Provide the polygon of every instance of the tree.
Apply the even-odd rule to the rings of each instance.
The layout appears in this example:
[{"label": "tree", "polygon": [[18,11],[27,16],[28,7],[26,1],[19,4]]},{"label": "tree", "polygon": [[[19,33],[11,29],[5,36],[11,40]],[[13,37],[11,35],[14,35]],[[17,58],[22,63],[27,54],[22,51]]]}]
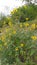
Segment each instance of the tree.
[{"label": "tree", "polygon": [[28,4],[29,4],[33,3],[31,1],[33,0],[24,0],[28,2]]},{"label": "tree", "polygon": [[[33,4],[37,3],[37,0],[22,0],[28,2],[28,4],[32,4],[31,3]],[[34,3],[32,3],[32,2],[33,2]]]}]

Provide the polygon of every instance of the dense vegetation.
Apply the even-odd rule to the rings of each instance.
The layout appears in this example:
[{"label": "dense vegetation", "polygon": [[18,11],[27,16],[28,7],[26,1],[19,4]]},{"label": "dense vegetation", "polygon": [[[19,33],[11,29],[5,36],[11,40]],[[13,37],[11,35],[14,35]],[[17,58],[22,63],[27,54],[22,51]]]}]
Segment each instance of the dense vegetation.
[{"label": "dense vegetation", "polygon": [[24,6],[23,6],[13,10],[13,11],[10,12],[10,16],[2,16],[0,19],[0,53],[1,65],[37,65],[37,6],[35,5],[26,5]]}]

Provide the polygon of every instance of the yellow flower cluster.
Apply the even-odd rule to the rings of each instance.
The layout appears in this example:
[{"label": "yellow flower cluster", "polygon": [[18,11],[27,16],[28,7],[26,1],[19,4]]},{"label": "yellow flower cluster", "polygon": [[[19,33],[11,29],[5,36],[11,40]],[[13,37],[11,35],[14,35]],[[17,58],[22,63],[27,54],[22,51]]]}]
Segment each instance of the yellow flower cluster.
[{"label": "yellow flower cluster", "polygon": [[34,29],[36,28],[36,24],[35,23],[31,25],[31,28]]},{"label": "yellow flower cluster", "polygon": [[21,22],[20,24],[20,28],[22,28],[23,27]]},{"label": "yellow flower cluster", "polygon": [[28,19],[30,18],[26,18],[26,21],[30,20]]},{"label": "yellow flower cluster", "polygon": [[24,26],[28,27],[29,25],[29,23],[24,23]]},{"label": "yellow flower cluster", "polygon": [[11,14],[13,14],[18,11],[17,10],[15,7],[13,11],[11,11]]},{"label": "yellow flower cluster", "polygon": [[37,36],[31,36],[32,41],[33,40],[37,40]]},{"label": "yellow flower cluster", "polygon": [[27,6],[25,4],[24,8],[27,9]]},{"label": "yellow flower cluster", "polygon": [[22,42],[20,46],[23,47],[24,45]]},{"label": "yellow flower cluster", "polygon": [[4,43],[4,46],[7,46],[7,43]]},{"label": "yellow flower cluster", "polygon": [[36,23],[36,27],[37,29],[37,25]]},{"label": "yellow flower cluster", "polygon": [[16,34],[16,30],[15,29],[12,33],[12,34]]},{"label": "yellow flower cluster", "polygon": [[5,41],[5,36],[1,36],[1,40],[4,41]]},{"label": "yellow flower cluster", "polygon": [[10,22],[8,23],[11,28],[12,26],[12,22]]},{"label": "yellow flower cluster", "polygon": [[17,47],[14,49],[17,51],[20,49]]},{"label": "yellow flower cluster", "polygon": [[[22,43],[19,45],[22,47],[25,45]],[[17,47],[14,49],[17,51],[20,49]]]}]

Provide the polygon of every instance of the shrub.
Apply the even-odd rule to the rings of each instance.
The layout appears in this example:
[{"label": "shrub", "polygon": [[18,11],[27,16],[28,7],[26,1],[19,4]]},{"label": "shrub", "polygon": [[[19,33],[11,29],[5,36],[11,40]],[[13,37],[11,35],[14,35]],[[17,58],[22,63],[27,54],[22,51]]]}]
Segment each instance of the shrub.
[{"label": "shrub", "polygon": [[[12,16],[13,20],[17,21],[16,20],[21,22],[25,22],[27,17],[28,18],[30,19],[27,21],[32,20],[35,18],[36,18],[37,14],[36,15],[37,11],[37,7],[36,9],[37,5],[29,5],[27,6],[23,6],[16,9],[17,11],[14,12],[14,11],[15,10],[11,11],[15,13],[11,13],[11,18]],[[21,18],[22,18],[22,19],[21,20]]]},{"label": "shrub", "polygon": [[[19,65],[19,62],[25,63],[26,65],[30,64],[31,65],[36,65],[37,63],[37,34],[36,36],[37,33],[34,31],[37,31],[36,28],[36,23],[33,23],[30,24],[26,22],[26,23],[13,24],[13,25],[14,26],[3,29],[5,30],[5,34],[4,32],[0,37],[0,45],[1,59],[2,65],[6,65],[7,64],[12,65],[14,63],[18,63],[18,65]],[[35,26],[33,25],[35,24]],[[36,33],[36,34],[35,35],[35,33]]]}]

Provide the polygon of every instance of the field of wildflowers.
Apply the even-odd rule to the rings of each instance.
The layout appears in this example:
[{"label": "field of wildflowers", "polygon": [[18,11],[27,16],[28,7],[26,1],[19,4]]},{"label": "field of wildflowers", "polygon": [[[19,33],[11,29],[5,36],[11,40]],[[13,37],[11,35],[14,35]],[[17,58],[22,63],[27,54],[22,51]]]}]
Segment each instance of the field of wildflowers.
[{"label": "field of wildflowers", "polygon": [[[19,8],[18,9],[14,9],[13,11],[12,10],[10,16],[6,17],[5,18],[3,17],[3,19],[2,18],[0,22],[2,21],[3,23],[0,24],[0,59],[1,59],[1,65],[37,65],[37,13],[34,14],[31,14],[31,13],[33,13],[33,12],[29,12],[27,15],[23,13],[25,11],[23,7],[25,7],[26,8],[26,11],[30,10],[28,8],[29,8],[29,5],[28,8],[26,6],[21,7],[21,9]],[[23,15],[26,15],[24,16],[25,18],[23,18]],[[31,4],[30,7],[33,7]],[[18,13],[17,13],[17,10],[19,10]],[[36,16],[35,17],[33,17],[36,14]],[[22,14],[22,18],[20,18]],[[37,8],[34,7],[35,9]],[[19,11],[21,11],[19,12]],[[20,12],[22,12],[20,13]],[[31,16],[32,15],[32,17]],[[27,16],[29,16],[27,17]],[[13,21],[13,20],[15,20]],[[31,9],[30,9],[31,10]],[[36,10],[37,11],[37,10]],[[27,12],[26,13],[27,13]],[[17,14],[16,14],[17,13]],[[29,15],[28,14],[29,14]],[[30,15],[31,14],[31,15]],[[30,18],[29,17],[30,17]],[[23,18],[23,19],[22,19]],[[25,21],[25,22],[24,22]]]}]

